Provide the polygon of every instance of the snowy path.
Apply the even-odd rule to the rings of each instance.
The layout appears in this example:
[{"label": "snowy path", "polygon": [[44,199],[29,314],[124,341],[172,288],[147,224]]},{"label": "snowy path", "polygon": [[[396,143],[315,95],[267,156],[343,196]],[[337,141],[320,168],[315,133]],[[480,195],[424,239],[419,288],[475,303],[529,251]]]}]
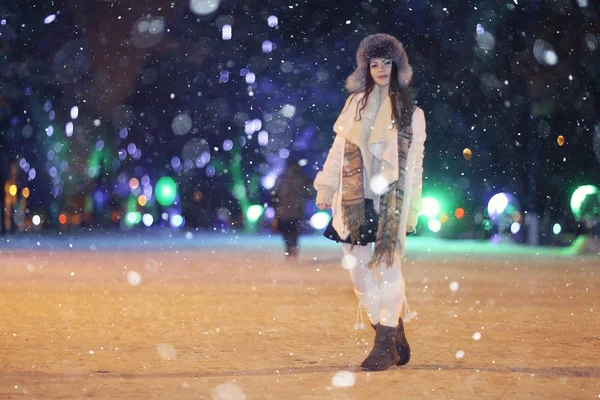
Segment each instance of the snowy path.
[{"label": "snowy path", "polygon": [[[299,264],[286,263],[280,255],[281,245],[278,237],[229,237],[195,234],[190,237],[128,234],[119,237],[88,235],[47,238],[21,237],[0,241],[0,398],[74,398],[307,399],[420,398],[596,398],[600,393],[600,260],[594,257],[569,256],[564,250],[439,241],[411,238],[404,270],[411,309],[419,314],[406,326],[414,357],[407,366],[378,373],[363,373],[356,368],[370,348],[372,331],[353,331],[356,303],[346,273],[339,266],[339,248],[318,237],[302,238],[303,253]],[[348,388],[334,386],[332,379],[340,370],[356,373],[342,376],[335,384],[354,384]],[[458,282],[458,290],[451,290],[450,283]]]}]

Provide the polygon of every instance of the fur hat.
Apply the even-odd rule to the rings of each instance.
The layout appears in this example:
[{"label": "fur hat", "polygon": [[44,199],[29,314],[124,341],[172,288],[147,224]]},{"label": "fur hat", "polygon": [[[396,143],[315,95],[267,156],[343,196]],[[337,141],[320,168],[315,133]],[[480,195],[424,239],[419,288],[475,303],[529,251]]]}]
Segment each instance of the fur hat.
[{"label": "fur hat", "polygon": [[365,37],[360,44],[356,54],[357,68],[346,80],[346,89],[350,92],[356,92],[365,88],[366,84],[366,74],[369,73],[369,67],[370,59],[375,58],[383,58],[392,60],[396,64],[398,72],[398,81],[403,88],[409,85],[413,72],[409,64],[407,55],[401,42],[389,34],[380,33]]}]

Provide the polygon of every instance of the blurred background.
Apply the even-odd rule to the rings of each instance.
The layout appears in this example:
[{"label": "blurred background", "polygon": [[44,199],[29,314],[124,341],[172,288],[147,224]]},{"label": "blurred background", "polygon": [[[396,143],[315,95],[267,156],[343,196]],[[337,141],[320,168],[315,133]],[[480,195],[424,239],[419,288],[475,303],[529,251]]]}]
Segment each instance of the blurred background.
[{"label": "blurred background", "polygon": [[[424,165],[423,208],[417,229],[419,235],[453,239],[512,241],[538,245],[569,246],[579,236],[595,241],[600,233],[600,45],[599,4],[585,0],[440,1],[436,0],[318,2],[203,0],[63,0],[45,1],[24,0],[0,4],[0,203],[3,212],[1,229],[6,236],[40,232],[107,230],[171,230],[217,232],[270,232],[274,215],[271,190],[287,164],[296,162],[311,181],[321,167],[334,137],[332,127],[348,95],[344,88],[345,78],[354,70],[357,45],[366,35],[381,32],[392,34],[404,44],[413,70],[417,104],[425,111],[428,135]],[[318,235],[329,221],[329,213],[319,212],[311,198],[306,200],[302,233]]]}]

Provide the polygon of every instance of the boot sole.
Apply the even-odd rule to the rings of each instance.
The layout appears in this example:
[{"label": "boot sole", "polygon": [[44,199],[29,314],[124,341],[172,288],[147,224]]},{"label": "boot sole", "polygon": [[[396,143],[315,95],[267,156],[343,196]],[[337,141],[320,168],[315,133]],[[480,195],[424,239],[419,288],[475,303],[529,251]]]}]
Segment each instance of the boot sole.
[{"label": "boot sole", "polygon": [[362,370],[369,371],[384,371],[390,368],[395,365],[399,365],[397,363],[401,361],[394,361],[394,362],[387,366],[384,366],[372,368],[361,365],[360,367]]}]

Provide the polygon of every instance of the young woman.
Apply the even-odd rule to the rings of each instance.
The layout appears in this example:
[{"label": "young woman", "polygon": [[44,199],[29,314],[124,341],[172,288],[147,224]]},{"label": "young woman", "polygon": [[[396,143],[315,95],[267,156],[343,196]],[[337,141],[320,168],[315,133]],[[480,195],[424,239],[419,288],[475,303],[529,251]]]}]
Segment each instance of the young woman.
[{"label": "young woman", "polygon": [[411,86],[412,70],[402,44],[395,37],[385,34],[367,36],[361,43],[356,55],[358,67],[346,82],[346,88],[351,94],[334,126],[336,136],[322,170],[316,176],[314,186],[317,191],[317,206],[321,209],[332,208],[333,218],[323,235],[342,244],[344,268],[348,269],[359,303],[365,310],[375,331],[374,348],[360,366],[368,370],[384,370],[394,365],[404,365],[410,360],[410,349],[405,335],[401,313],[406,303],[405,284],[401,271],[401,261],[404,253],[406,235],[414,232],[421,205],[422,168],[426,135],[424,111],[414,105]]}]

